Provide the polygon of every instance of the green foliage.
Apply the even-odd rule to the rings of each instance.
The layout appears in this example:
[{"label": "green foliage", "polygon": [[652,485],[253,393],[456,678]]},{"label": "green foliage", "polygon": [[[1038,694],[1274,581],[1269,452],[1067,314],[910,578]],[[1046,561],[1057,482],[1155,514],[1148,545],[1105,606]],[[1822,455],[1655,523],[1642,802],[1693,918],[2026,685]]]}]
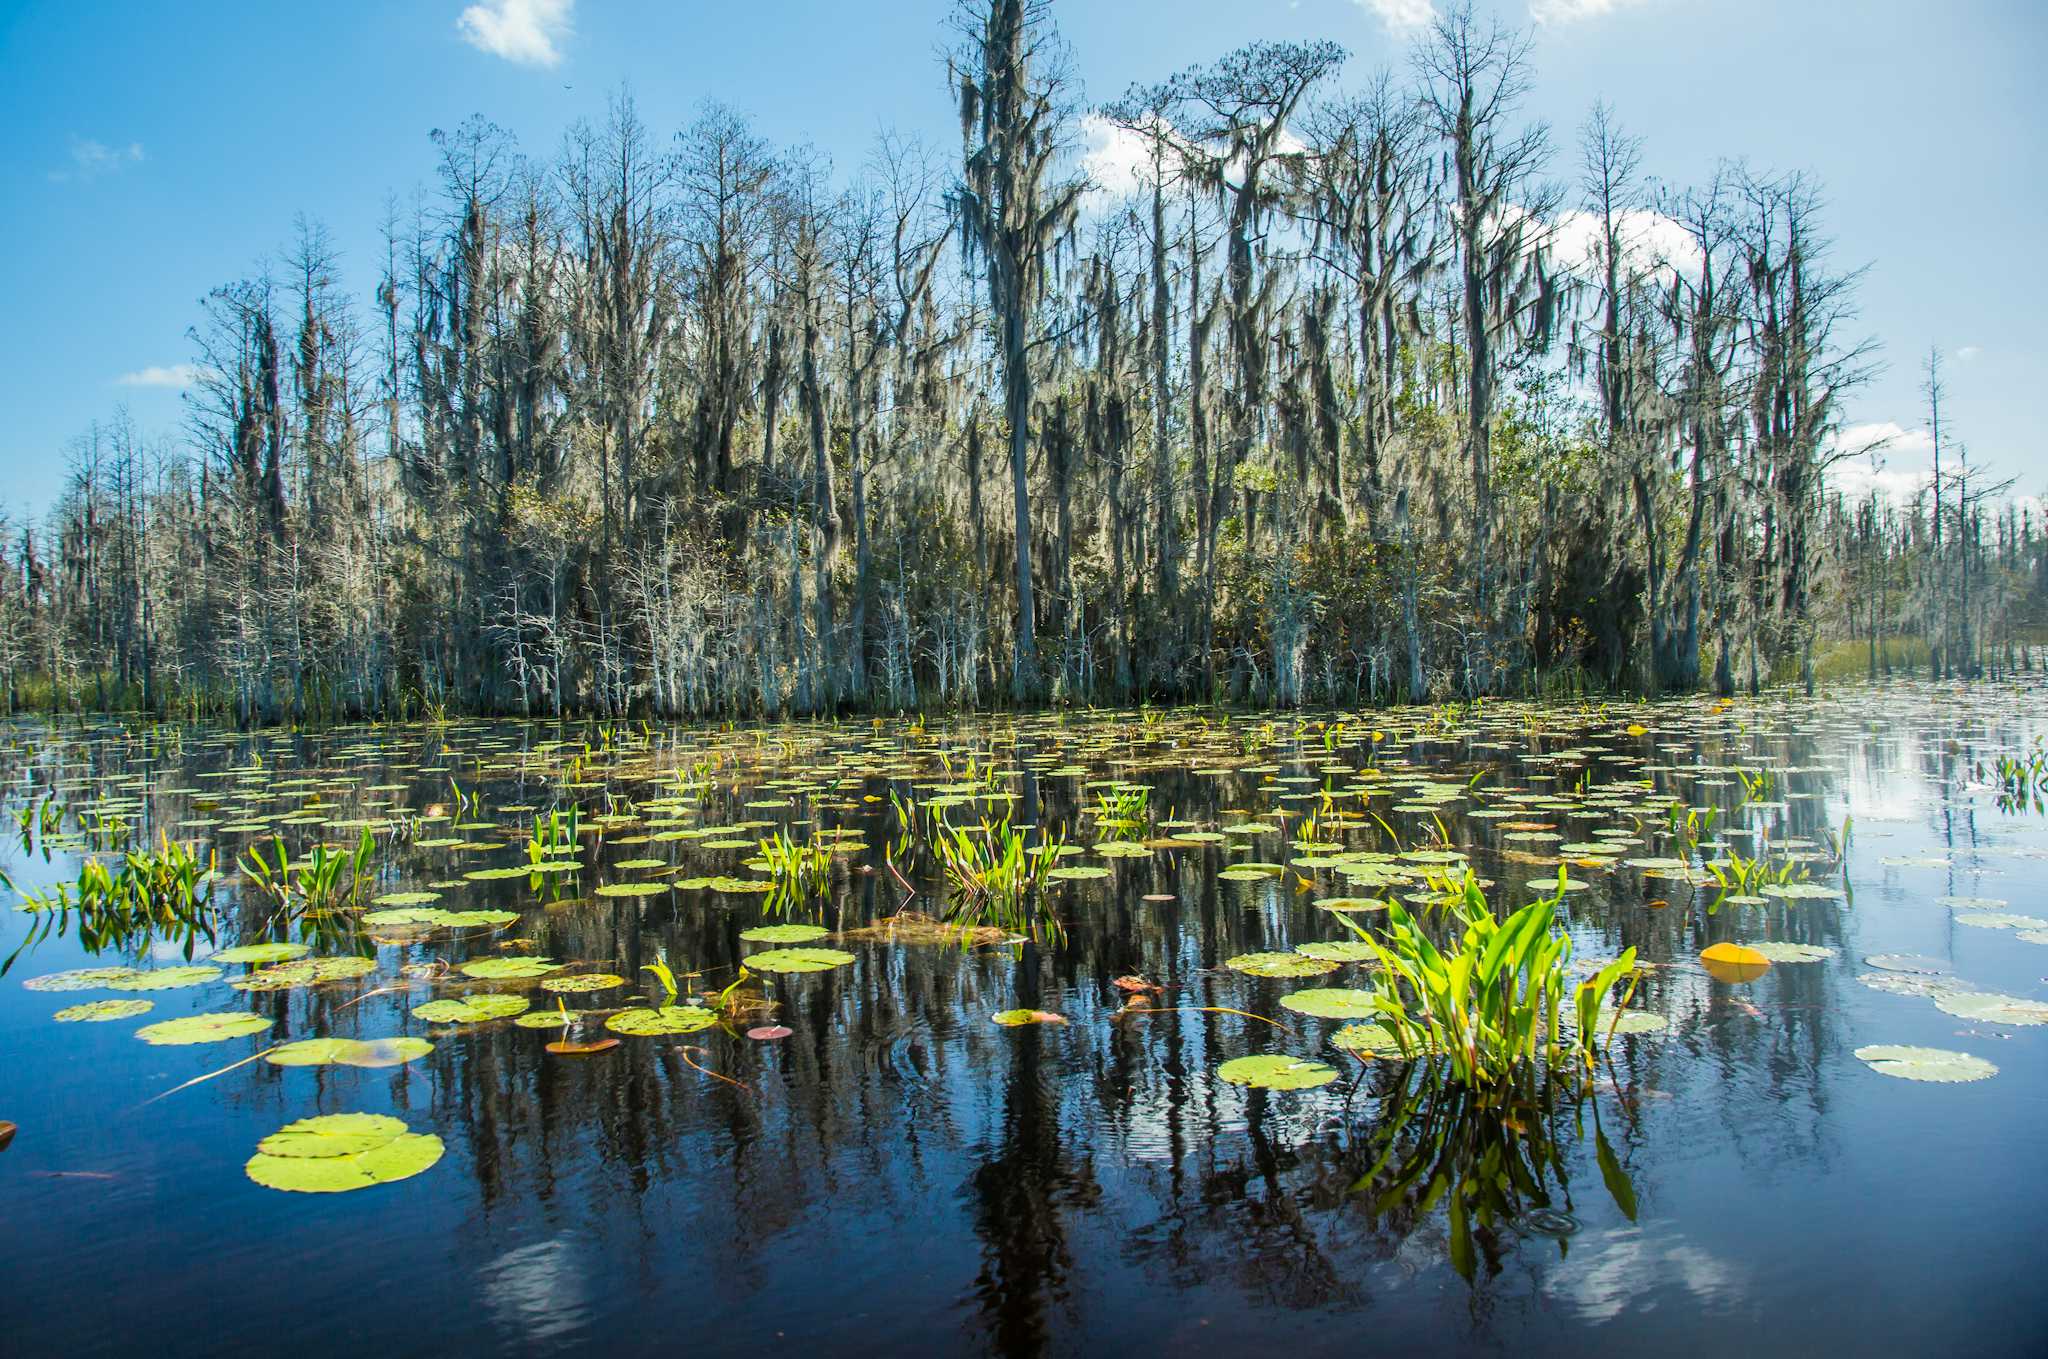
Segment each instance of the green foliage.
[{"label": "green foliage", "polygon": [[[1560,869],[1559,890],[1497,921],[1474,877],[1468,874],[1439,898],[1451,915],[1454,938],[1440,949],[1419,921],[1398,902],[1389,902],[1384,942],[1354,921],[1337,917],[1374,948],[1383,968],[1375,974],[1377,1007],[1382,1022],[1405,1053],[1441,1053],[1456,1081],[1480,1091],[1509,1085],[1528,1073],[1565,1066],[1574,1055],[1589,1064],[1601,1044],[1595,1021],[1608,990],[1635,966],[1633,948],[1575,988],[1570,981],[1571,940],[1556,920],[1563,898],[1564,872]],[[1568,997],[1576,1010],[1577,1038],[1567,1043],[1562,1021]]]}]

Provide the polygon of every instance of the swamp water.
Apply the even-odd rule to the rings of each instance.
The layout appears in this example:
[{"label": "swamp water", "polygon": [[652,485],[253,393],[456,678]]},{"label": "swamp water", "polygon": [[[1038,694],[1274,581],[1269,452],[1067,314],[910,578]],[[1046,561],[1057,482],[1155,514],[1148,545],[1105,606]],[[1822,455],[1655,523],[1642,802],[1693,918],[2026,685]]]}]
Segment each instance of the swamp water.
[{"label": "swamp water", "polygon": [[[1181,711],[710,729],[472,723],[270,734],[97,722],[0,727],[1,861],[0,1116],[20,1129],[0,1158],[5,1353],[215,1355],[288,1345],[296,1355],[792,1353],[1480,1352],[2048,1353],[2048,1178],[2037,1167],[2048,1087],[2048,818],[2000,797],[1995,758],[2027,755],[2047,725],[2039,686],[1894,686],[1713,704],[1477,707],[1278,719]],[[1346,918],[1381,931],[1386,897],[1417,899],[1469,865],[1503,911],[1553,891],[1561,867],[1579,977],[1632,946],[1641,970],[1598,1069],[1483,1108],[1430,1063],[1335,1046],[1361,1014],[1289,995],[1371,984]],[[930,852],[936,817],[959,827],[1005,813],[1069,845],[1029,914],[943,926],[960,904]],[[66,910],[83,862],[168,838],[219,858],[207,911]],[[759,890],[762,839],[832,845],[828,889],[801,901]],[[323,841],[339,866],[268,895],[244,856],[275,864],[277,836],[299,872]],[[1771,965],[1703,963],[1718,943],[1760,946]],[[1264,1054],[1266,1088],[1223,1079],[1224,1063]]]}]

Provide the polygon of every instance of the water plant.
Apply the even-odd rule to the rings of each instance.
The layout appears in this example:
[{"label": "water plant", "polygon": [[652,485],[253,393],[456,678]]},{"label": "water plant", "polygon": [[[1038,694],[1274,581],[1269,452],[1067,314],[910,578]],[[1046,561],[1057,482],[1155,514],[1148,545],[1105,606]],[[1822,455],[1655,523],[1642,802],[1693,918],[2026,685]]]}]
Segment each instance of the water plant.
[{"label": "water plant", "polygon": [[[1454,939],[1440,949],[1414,915],[1396,901],[1388,902],[1385,940],[1348,918],[1336,917],[1371,947],[1383,967],[1375,975],[1374,1008],[1402,1053],[1442,1057],[1455,1081],[1479,1091],[1504,1088],[1533,1073],[1569,1067],[1575,1060],[1589,1068],[1601,1043],[1597,1020],[1611,986],[1634,969],[1633,947],[1575,987],[1571,980],[1572,940],[1557,921],[1566,877],[1560,869],[1558,890],[1497,921],[1475,876],[1468,874],[1440,899],[1453,916]],[[1575,1036],[1567,1042],[1563,1022],[1568,997],[1577,1023]]]},{"label": "water plant", "polygon": [[774,837],[760,840],[756,865],[769,874],[774,884],[773,894],[784,902],[799,902],[823,895],[829,890],[833,849],[831,844],[818,841],[798,842],[785,832],[778,832]]},{"label": "water plant", "polygon": [[1064,839],[1061,835],[1040,833],[1033,844],[1029,831],[1014,826],[1007,814],[999,819],[984,819],[973,825],[954,825],[941,815],[931,818],[931,845],[955,894],[951,915],[997,924],[1024,933],[1036,934],[1038,919],[1032,905],[1063,850]]},{"label": "water plant", "polygon": [[295,905],[302,912],[323,911],[358,901],[375,849],[375,838],[366,827],[353,850],[339,850],[319,843],[295,863],[282,837],[273,834],[268,855],[261,846],[251,846],[241,862],[247,878],[282,911]]}]

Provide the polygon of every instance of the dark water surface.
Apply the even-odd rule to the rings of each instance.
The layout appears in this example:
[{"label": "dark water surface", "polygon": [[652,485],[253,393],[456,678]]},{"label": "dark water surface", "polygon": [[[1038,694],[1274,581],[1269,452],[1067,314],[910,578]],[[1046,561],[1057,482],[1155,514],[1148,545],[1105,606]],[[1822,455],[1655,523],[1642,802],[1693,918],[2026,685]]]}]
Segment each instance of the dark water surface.
[{"label": "dark water surface", "polygon": [[[2048,998],[2048,945],[1958,915],[2048,915],[2048,821],[1999,808],[1976,768],[2047,730],[2040,688],[1896,686],[1740,702],[1361,715],[1342,726],[1175,713],[727,729],[462,724],[273,735],[100,723],[0,727],[6,808],[56,794],[72,810],[49,857],[5,818],[6,868],[25,892],[77,874],[81,813],[220,849],[223,927],[194,954],[257,938],[293,938],[231,869],[264,824],[302,847],[377,832],[375,896],[447,882],[439,907],[517,909],[518,924],[380,943],[343,916],[309,942],[377,958],[369,978],[253,995],[214,981],[178,990],[37,992],[22,981],[86,964],[181,965],[175,940],[86,952],[74,923],[25,949],[0,981],[0,1117],[21,1127],[0,1161],[0,1351],[10,1355],[910,1353],[1375,1352],[2048,1354],[2047,1028],[1957,1018],[1926,996],[1872,988],[1868,955],[1924,955],[1948,988]],[[1315,900],[1363,893],[1321,865],[1219,881],[1230,863],[1318,857],[1276,832],[1065,861],[1112,871],[1050,890],[1057,935],[970,947],[859,935],[817,941],[855,954],[850,966],[753,982],[774,1011],[687,1037],[634,1037],[594,1057],[547,1055],[558,1032],[499,1021],[452,1030],[409,1014],[430,999],[496,988],[554,1007],[549,992],[404,975],[402,967],[527,953],[629,977],[627,991],[565,997],[578,1009],[652,1003],[656,959],[720,990],[771,908],[761,896],[679,887],[641,898],[595,895],[602,883],[750,875],[747,851],[704,842],[851,826],[869,847],[842,857],[829,903],[771,915],[850,931],[907,909],[943,914],[928,861],[910,866],[915,898],[883,864],[897,825],[888,798],[978,783],[991,761],[1019,820],[1063,827],[1084,848],[1110,837],[1084,817],[1099,779],[1150,786],[1149,840],[1315,809],[1335,789],[1323,835],[1347,849],[1393,852],[1445,836],[1515,906],[1597,829],[1634,829],[1629,858],[1677,855],[1664,804],[1720,808],[1702,855],[1769,841],[1845,893],[1710,910],[1712,888],[1614,861],[1571,864],[1570,924],[1584,959],[1635,947],[1650,968],[1634,999],[1670,1030],[1619,1037],[1589,1097],[1502,1116],[1471,1114],[1428,1066],[1352,1060],[1326,1043],[1338,1024],[1285,1011],[1280,996],[1358,978],[1260,979],[1223,966],[1231,956],[1346,936]],[[258,1140],[297,1118],[348,1111],[394,1114],[447,1149],[423,1175],[342,1195],[275,1192],[243,1173]],[[291,1038],[431,1037],[434,1051],[397,1068],[240,1066],[159,1100],[152,1097]],[[530,813],[575,802],[603,823],[575,876],[468,881],[464,872],[521,862]],[[1948,1085],[1881,1076],[1854,1053],[1870,1043],[1947,1048],[1996,1063],[1991,1079]],[[1220,1062],[1266,1051],[1332,1060],[1340,1079],[1316,1090],[1264,1093],[1217,1080]],[[1713,980],[1696,955],[1718,940],[1804,942],[1833,952],[1738,985]],[[1450,1180],[1506,1177],[1499,1216],[1475,1231],[1468,1278],[1455,1264],[1445,1200]],[[219,1010],[270,1016],[270,1033],[168,1048],[137,1041],[142,1024]],[[392,823],[451,801],[450,777],[484,794],[471,831]],[[61,1008],[131,994],[155,1003],[138,1019],[56,1024]],[[0,893],[0,954],[40,924]],[[1069,1024],[1003,1028],[989,1017],[1016,1007],[1058,1011]],[[1165,988],[1136,1012],[1112,981],[1133,974]]]}]

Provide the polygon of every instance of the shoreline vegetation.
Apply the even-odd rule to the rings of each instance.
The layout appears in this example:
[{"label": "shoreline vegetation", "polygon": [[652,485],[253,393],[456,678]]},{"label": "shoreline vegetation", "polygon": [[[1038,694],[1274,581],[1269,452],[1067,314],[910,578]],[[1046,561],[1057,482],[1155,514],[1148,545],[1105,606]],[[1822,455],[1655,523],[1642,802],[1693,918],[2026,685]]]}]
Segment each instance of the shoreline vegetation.
[{"label": "shoreline vegetation", "polygon": [[463,714],[668,720],[1152,702],[1340,708],[1509,696],[1757,692],[1770,684],[1901,673],[1963,678],[2029,668],[2048,610],[2048,535],[2036,510],[1972,461],[1944,415],[1939,350],[1925,364],[1934,476],[1903,499],[1882,491],[1881,448],[1844,444],[1842,402],[1879,360],[1855,324],[1859,265],[1830,258],[1819,181],[1731,159],[1689,188],[1653,180],[1619,113],[1599,103],[1569,132],[1529,120],[1530,35],[1453,5],[1406,48],[1350,54],[1330,43],[1259,43],[1111,97],[1079,88],[1047,0],[961,0],[932,93],[959,111],[956,147],[885,134],[858,167],[766,143],[739,112],[713,104],[680,133],[645,126],[625,91],[555,148],[523,148],[481,116],[433,134],[429,183],[386,206],[380,258],[343,260],[324,226],[304,218],[278,258],[203,300],[182,433],[146,438],[123,413],[72,444],[68,487],[45,517],[0,523],[0,709],[127,709],[256,725]]}]

